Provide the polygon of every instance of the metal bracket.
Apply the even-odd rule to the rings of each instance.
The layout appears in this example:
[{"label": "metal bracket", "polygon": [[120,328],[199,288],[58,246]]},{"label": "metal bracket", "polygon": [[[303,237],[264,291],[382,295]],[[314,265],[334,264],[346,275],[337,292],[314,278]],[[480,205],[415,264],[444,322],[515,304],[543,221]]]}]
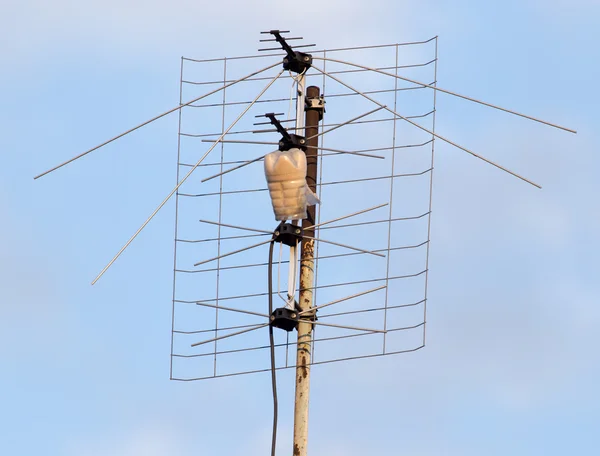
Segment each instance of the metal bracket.
[{"label": "metal bracket", "polygon": [[305,111],[309,111],[313,110],[319,112],[319,121],[323,120],[323,115],[325,111],[325,102],[324,95],[313,98],[305,98]]},{"label": "metal bracket", "polygon": [[304,233],[303,229],[299,226],[293,225],[290,223],[286,223],[282,222],[275,230],[273,234],[273,239],[275,242],[279,242],[291,247],[297,246],[295,245],[302,240]]}]

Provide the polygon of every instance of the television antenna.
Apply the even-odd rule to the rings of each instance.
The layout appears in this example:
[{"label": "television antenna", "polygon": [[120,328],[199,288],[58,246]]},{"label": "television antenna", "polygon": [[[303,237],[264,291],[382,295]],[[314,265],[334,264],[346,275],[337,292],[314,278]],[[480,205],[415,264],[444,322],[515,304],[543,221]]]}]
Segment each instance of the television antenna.
[{"label": "television antenna", "polygon": [[[38,179],[136,130],[176,111],[179,115],[178,177],[176,185],[91,283],[96,283],[174,195],[176,200],[171,359],[171,380],[187,381],[271,371],[274,411],[271,455],[275,454],[277,411],[276,371],[295,368],[294,455],[306,456],[311,365],[403,353],[424,348],[425,336],[434,146],[438,139],[539,189],[540,185],[435,132],[435,102],[438,91],[575,134],[572,129],[437,87],[437,37],[418,42],[303,52],[289,43],[300,38],[284,36],[288,31],[270,30],[261,41],[277,43],[277,47],[259,50],[278,53],[207,60],[181,59],[180,104],[34,177]],[[249,63],[268,59],[270,64],[243,76]],[[204,141],[212,144],[198,158],[197,151]],[[241,107],[232,121],[226,123],[232,107]],[[262,330],[269,330],[269,344],[263,343]],[[289,348],[296,348],[296,362],[290,361]],[[354,62],[360,56],[373,63],[366,65]],[[268,225],[274,211],[278,224]],[[267,100],[262,97],[268,92],[279,94]],[[263,163],[265,172],[258,172],[256,163]],[[246,94],[251,91],[258,93],[251,101]],[[258,133],[271,141],[256,141]],[[250,159],[247,151],[257,150],[257,155]],[[292,96],[285,95],[291,81]],[[279,247],[279,260],[275,259],[275,247]],[[320,88],[307,82],[320,81]],[[258,111],[266,103],[270,109]],[[259,356],[268,350],[269,358]],[[296,341],[289,340],[295,330]]]}]

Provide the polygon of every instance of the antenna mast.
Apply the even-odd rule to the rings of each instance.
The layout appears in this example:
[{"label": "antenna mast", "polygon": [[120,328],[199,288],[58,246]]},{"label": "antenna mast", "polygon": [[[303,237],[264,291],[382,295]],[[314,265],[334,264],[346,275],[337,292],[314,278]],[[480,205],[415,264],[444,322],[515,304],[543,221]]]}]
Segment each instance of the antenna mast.
[{"label": "antenna mast", "polygon": [[[299,300],[298,305],[300,312],[300,316],[297,331],[297,350],[294,424],[293,451],[293,456],[303,456],[307,455],[309,397],[310,389],[310,367],[312,351],[312,336],[314,312],[310,312],[313,306],[314,272],[314,244],[315,206],[309,206],[307,210],[307,218],[302,221],[302,226],[307,237],[302,239],[301,250]],[[304,103],[300,103],[300,92],[298,92],[298,119],[300,119],[300,109],[306,110],[305,134],[307,138],[307,173],[306,180],[311,190],[316,193],[318,151],[318,125],[323,116],[324,108],[324,102],[320,95],[320,89],[314,86],[308,87]]]}]

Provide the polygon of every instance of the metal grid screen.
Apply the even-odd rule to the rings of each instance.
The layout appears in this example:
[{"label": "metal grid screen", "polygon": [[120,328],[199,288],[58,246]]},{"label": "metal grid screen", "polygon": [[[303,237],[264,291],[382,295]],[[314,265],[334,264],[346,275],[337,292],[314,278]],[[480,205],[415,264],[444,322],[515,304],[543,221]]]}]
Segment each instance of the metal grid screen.
[{"label": "metal grid screen", "polygon": [[[435,85],[437,60],[437,37],[429,41],[309,52],[316,58],[306,77],[306,86],[319,85],[327,105],[320,132],[346,124],[320,137],[317,192],[322,203],[317,206],[317,224],[340,218],[317,229],[314,299],[316,306],[378,289],[328,306],[317,313],[320,322],[387,331],[380,333],[319,325],[313,330],[313,364],[414,351],[424,347],[434,141],[431,135],[384,109],[344,124],[379,107],[365,95],[433,132],[435,127],[435,91],[369,70],[334,62],[328,59],[349,61]],[[171,365],[171,379],[187,381],[270,370],[268,328],[262,328],[192,348],[192,343],[242,331],[266,320],[264,316],[225,310],[229,308],[267,314],[267,243],[227,256],[222,255],[268,240],[270,234],[227,227],[233,224],[272,232],[278,224],[274,218],[264,176],[262,159],[209,180],[204,180],[275,150],[279,135],[258,116],[268,112],[282,113],[283,126],[294,128],[295,89],[293,76],[285,72],[236,124],[198,166],[176,195],[176,212]],[[180,109],[178,164],[178,181],[207,152],[214,142],[279,72],[279,65]],[[282,53],[208,60],[181,59],[181,103],[208,93],[265,66],[281,61]],[[276,307],[282,304],[287,289],[288,247],[275,244],[274,281]],[[295,334],[275,330],[277,369],[295,366]],[[328,241],[378,253],[381,257],[325,242]],[[350,217],[342,217],[383,204],[388,205]],[[195,267],[195,263],[215,257],[222,257]],[[338,150],[357,152],[365,155],[343,154]]]}]

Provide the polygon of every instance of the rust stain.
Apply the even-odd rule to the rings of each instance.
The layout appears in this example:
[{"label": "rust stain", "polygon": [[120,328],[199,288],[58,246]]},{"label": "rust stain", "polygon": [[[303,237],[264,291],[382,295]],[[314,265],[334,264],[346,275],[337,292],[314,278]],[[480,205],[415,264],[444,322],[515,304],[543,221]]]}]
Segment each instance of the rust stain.
[{"label": "rust stain", "polygon": [[299,456],[300,454],[300,450],[298,444],[295,444],[294,446],[294,450],[293,452],[294,456]]}]

